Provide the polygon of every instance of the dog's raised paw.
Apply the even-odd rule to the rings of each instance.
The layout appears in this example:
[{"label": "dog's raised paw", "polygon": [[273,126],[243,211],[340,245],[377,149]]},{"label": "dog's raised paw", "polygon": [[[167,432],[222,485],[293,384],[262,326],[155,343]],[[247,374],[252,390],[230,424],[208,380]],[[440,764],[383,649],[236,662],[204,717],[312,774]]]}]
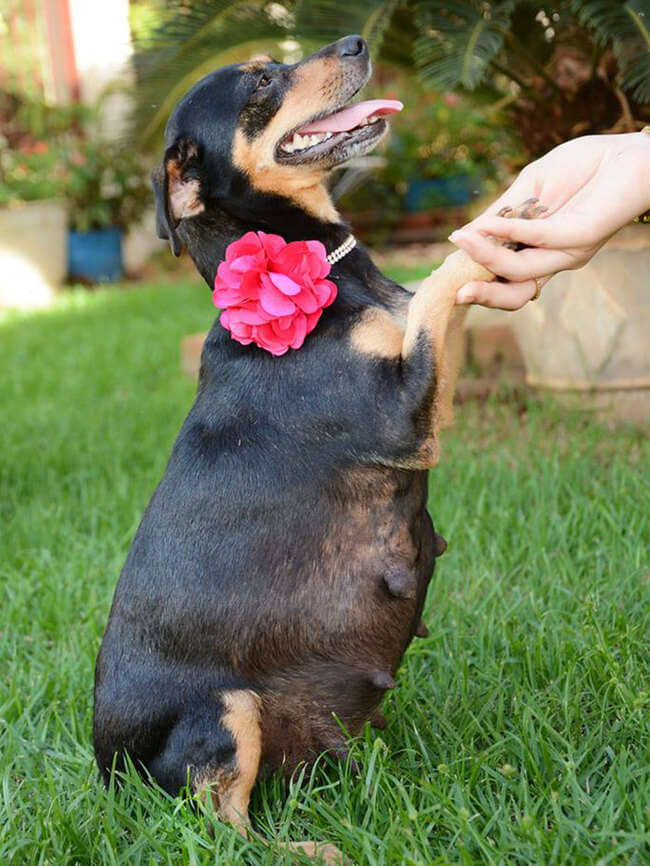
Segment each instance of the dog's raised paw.
[{"label": "dog's raised paw", "polygon": [[[533,219],[542,217],[548,212],[548,208],[539,203],[539,199],[535,197],[531,197],[515,208],[509,206],[505,206],[498,211],[498,216],[506,218]],[[505,241],[503,246],[516,251],[523,249],[527,245],[512,241]]]},{"label": "dog's raised paw", "polygon": [[509,206],[502,207],[497,216],[508,218],[531,219],[539,218],[548,212],[548,208],[539,203],[539,199],[535,197],[531,197],[517,207],[513,208]]}]

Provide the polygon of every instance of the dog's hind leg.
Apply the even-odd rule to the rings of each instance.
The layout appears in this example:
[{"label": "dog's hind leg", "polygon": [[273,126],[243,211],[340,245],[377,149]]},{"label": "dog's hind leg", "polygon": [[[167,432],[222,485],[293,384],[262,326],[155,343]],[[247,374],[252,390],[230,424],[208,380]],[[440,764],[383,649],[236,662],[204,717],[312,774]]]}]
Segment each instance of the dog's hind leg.
[{"label": "dog's hind leg", "polygon": [[[251,829],[248,810],[251,793],[258,775],[262,748],[262,734],[260,714],[260,698],[252,691],[243,689],[227,691],[222,696],[224,711],[220,721],[221,725],[231,736],[235,747],[234,759],[224,766],[215,766],[202,769],[195,776],[194,789],[203,799],[210,796],[215,813],[221,820],[234,826],[242,836],[254,838],[266,845],[272,844]],[[301,852],[326,866],[344,863],[343,855],[333,844],[308,841],[287,843],[288,850]]]},{"label": "dog's hind leg", "polygon": [[250,825],[248,810],[251,792],[256,780],[260,763],[262,738],[260,720],[260,699],[253,691],[242,689],[227,691],[222,696],[224,711],[220,721],[222,726],[232,737],[235,750],[234,759],[225,766],[210,766],[198,769],[193,785],[194,790],[203,798],[210,796],[216,814],[221,820],[234,826],[242,835],[246,836]]}]

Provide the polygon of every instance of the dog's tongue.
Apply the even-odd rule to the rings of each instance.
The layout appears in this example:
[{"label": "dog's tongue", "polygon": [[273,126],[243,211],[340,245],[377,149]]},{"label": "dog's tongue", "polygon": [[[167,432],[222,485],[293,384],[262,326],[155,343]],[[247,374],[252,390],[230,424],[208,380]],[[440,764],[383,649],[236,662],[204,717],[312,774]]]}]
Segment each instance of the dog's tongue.
[{"label": "dog's tongue", "polygon": [[356,127],[364,120],[373,115],[391,114],[403,110],[403,105],[399,100],[385,99],[375,99],[361,102],[350,106],[340,111],[317,120],[300,129],[301,134],[309,133],[328,132],[336,133],[350,130]]}]

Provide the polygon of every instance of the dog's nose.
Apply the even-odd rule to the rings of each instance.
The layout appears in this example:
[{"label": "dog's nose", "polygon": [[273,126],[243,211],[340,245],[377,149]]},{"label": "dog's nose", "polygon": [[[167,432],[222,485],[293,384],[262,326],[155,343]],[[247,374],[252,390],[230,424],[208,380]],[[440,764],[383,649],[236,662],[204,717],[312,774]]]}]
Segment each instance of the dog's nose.
[{"label": "dog's nose", "polygon": [[356,34],[347,36],[339,40],[335,44],[337,57],[357,57],[367,55],[368,51],[366,43],[363,38]]}]

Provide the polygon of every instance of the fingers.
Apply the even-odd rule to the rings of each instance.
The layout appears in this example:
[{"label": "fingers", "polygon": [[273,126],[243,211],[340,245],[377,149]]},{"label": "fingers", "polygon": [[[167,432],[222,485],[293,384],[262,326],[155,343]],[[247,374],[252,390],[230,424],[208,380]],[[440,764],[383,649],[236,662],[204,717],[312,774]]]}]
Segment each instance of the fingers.
[{"label": "fingers", "polygon": [[515,218],[501,217],[492,214],[479,217],[457,232],[452,233],[450,239],[455,243],[457,237],[462,237],[469,233],[496,237],[501,240],[507,240],[521,243],[535,247],[556,247],[564,245],[564,236],[561,228],[555,227],[549,219],[528,220]]},{"label": "fingers", "polygon": [[[460,235],[471,234],[487,235],[524,244],[528,246],[558,249],[564,249],[580,246],[590,246],[596,239],[596,226],[597,220],[593,217],[588,221],[578,212],[573,219],[559,214],[547,216],[543,219],[526,219],[499,217],[491,214],[479,217],[459,230]],[[451,237],[456,241],[456,232]]]},{"label": "fingers", "polygon": [[496,244],[489,238],[477,232],[460,231],[451,236],[455,245],[462,249],[475,261],[483,265],[493,273],[513,282],[521,282],[562,270],[571,269],[582,264],[576,256],[564,250],[534,248],[515,251]]},{"label": "fingers", "polygon": [[[457,292],[456,304],[478,304],[486,307],[512,311],[519,309],[535,297],[538,287],[534,279],[521,282],[508,282],[494,281],[490,282],[476,281],[468,283]],[[552,277],[547,276],[538,279],[540,290]]]}]

